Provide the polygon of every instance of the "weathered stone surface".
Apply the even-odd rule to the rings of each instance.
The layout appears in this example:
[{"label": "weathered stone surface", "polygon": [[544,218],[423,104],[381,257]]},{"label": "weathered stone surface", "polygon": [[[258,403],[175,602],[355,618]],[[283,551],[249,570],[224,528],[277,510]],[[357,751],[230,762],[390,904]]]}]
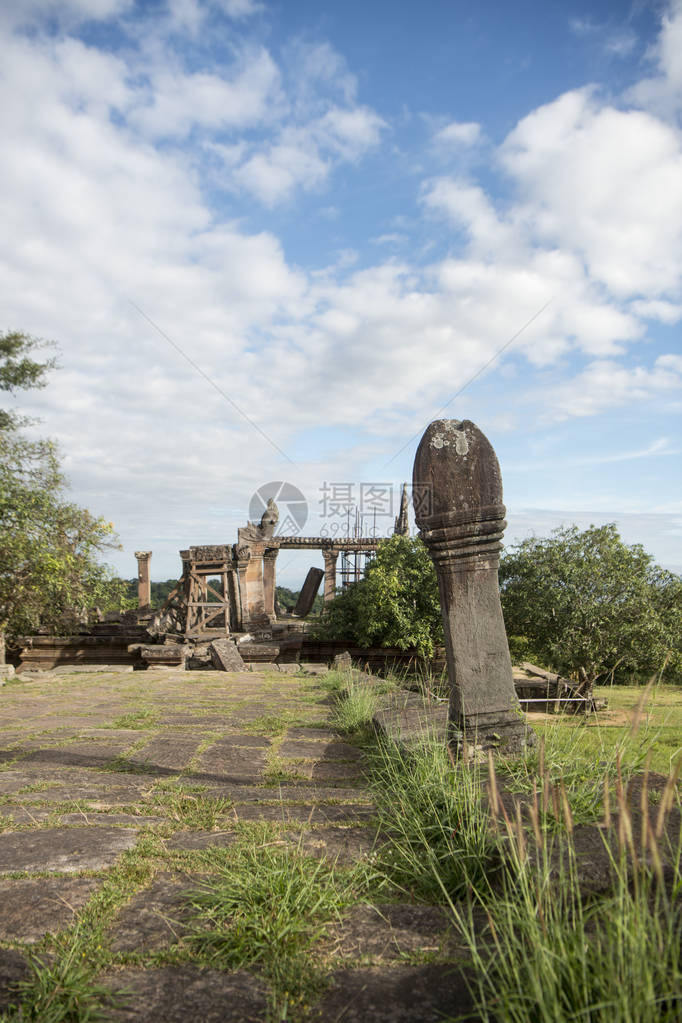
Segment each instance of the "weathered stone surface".
[{"label": "weathered stone surface", "polygon": [[129,758],[131,762],[147,765],[152,769],[156,767],[179,770],[187,766],[197,750],[201,740],[197,738],[190,739],[166,735],[156,737],[149,744],[133,754]]},{"label": "weathered stone surface", "polygon": [[371,820],[375,815],[375,810],[371,805],[363,804],[312,805],[294,804],[265,805],[261,804],[241,804],[234,808],[235,818],[242,821],[266,820],[275,823],[297,821],[314,825],[324,823],[338,823],[345,824]]},{"label": "weathered stone surface", "polygon": [[245,671],[245,665],[239,650],[235,642],[227,639],[219,639],[213,641],[209,646],[209,652],[213,666],[217,670],[233,672]]},{"label": "weathered stone surface", "polygon": [[453,950],[456,944],[448,913],[442,907],[408,904],[387,904],[378,906],[362,905],[347,912],[341,921],[330,928],[328,936],[329,945],[337,955],[357,959],[368,957],[386,960],[396,960],[417,952],[434,954]]},{"label": "weathered stone surface", "polygon": [[6,949],[0,949],[0,1012],[5,1011],[12,1004],[18,1001],[16,990],[16,985],[21,982],[29,980],[31,975],[31,970],[27,959],[18,951]]},{"label": "weathered stone surface", "polygon": [[342,865],[349,865],[370,855],[377,846],[377,829],[362,827],[346,827],[329,825],[316,828],[310,831],[290,832],[285,837],[305,854],[319,858],[326,858]]},{"label": "weathered stone surface", "polygon": [[28,879],[0,880],[0,941],[19,941],[31,943],[40,940],[48,933],[56,933],[71,924],[75,915],[89,900],[91,896],[99,887],[102,882],[89,878],[42,878]]},{"label": "weathered stone surface", "polygon": [[362,752],[357,748],[341,742],[331,742],[304,740],[285,740],[278,749],[278,754],[283,757],[307,758],[321,760],[359,761],[362,757]]},{"label": "weathered stone surface", "polygon": [[196,879],[168,874],[161,874],[150,886],[135,894],[119,912],[113,922],[111,929],[112,937],[111,946],[112,952],[148,952],[177,943],[186,932],[186,925],[192,911],[183,893],[197,884]]},{"label": "weathered stone surface", "polygon": [[308,572],[302,588],[293,611],[294,614],[300,617],[306,617],[312,609],[316,597],[325,574],[322,569],[315,567],[311,567]]},{"label": "weathered stone surface", "polygon": [[416,520],[438,576],[450,686],[449,732],[452,744],[461,751],[465,735],[471,750],[500,748],[510,752],[523,750],[533,737],[522,717],[513,682],[511,663],[499,596],[498,577],[499,556],[505,526],[501,474],[492,445],[471,421],[437,420],[426,429],[414,458],[413,493],[427,496],[430,500],[417,503]]},{"label": "weathered stone surface", "polygon": [[472,1013],[473,1003],[461,970],[455,966],[430,964],[422,966],[398,966],[391,968],[335,971],[331,989],[322,999],[313,1013],[313,1019],[322,1023],[333,1020],[341,1020],[345,1023],[440,1023],[445,1018],[479,1020],[478,1015],[464,1015]]},{"label": "weathered stone surface", "polygon": [[9,664],[0,663],[0,685],[7,680],[15,676],[15,670],[13,665]]},{"label": "weathered stone surface", "polygon": [[347,650],[334,656],[333,663],[334,670],[350,670],[352,667],[352,659],[350,654]]},{"label": "weathered stone surface", "polygon": [[108,1010],[107,1018],[114,1023],[185,1023],[192,1021],[204,1023],[262,1023],[266,1016],[266,989],[261,981],[243,971],[227,973],[187,966],[179,966],[145,970],[128,969],[104,980],[113,991],[124,990],[129,993],[121,1007],[116,1006]]},{"label": "weathered stone surface", "polygon": [[135,845],[137,832],[130,829],[107,827],[94,828],[51,828],[42,830],[0,834],[0,872],[27,871],[48,871],[72,873],[84,870],[100,870],[112,865],[120,854]]},{"label": "weathered stone surface", "polygon": [[445,741],[448,733],[448,708],[445,703],[429,702],[422,695],[411,693],[401,693],[385,697],[384,705],[376,711],[373,717],[373,722],[376,729],[384,734],[397,744],[405,746],[421,746],[426,740]]},{"label": "weathered stone surface", "polygon": [[166,848],[173,850],[200,850],[212,847],[222,848],[232,845],[237,840],[238,836],[234,831],[209,832],[205,831],[179,832],[166,841]]},{"label": "weathered stone surface", "polygon": [[198,770],[203,774],[210,774],[215,780],[219,778],[228,781],[257,781],[266,765],[266,755],[262,749],[235,746],[230,742],[229,737],[218,741],[201,755]]}]

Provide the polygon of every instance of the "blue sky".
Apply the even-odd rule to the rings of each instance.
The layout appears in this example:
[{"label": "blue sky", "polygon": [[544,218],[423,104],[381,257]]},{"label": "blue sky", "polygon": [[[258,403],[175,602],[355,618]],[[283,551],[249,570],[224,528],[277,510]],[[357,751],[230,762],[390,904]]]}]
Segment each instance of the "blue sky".
[{"label": "blue sky", "polygon": [[[495,3],[211,0],[29,0],[0,9],[3,57],[0,79],[3,142],[0,255],[3,325],[58,341],[61,367],[46,390],[19,400],[60,445],[75,500],[114,521],[124,548],[111,559],[122,575],[135,574],[134,549],[153,549],[153,578],[178,575],[178,550],[194,543],[234,541],[255,490],[270,481],[289,480],[308,498],[307,534],[346,526],[324,514],[323,486],[344,486],[352,504],[378,486],[397,503],[399,483],[409,478],[418,437],[434,415],[472,419],[491,438],[500,459],[509,519],[508,543],[567,523],[617,522],[626,541],[642,543],[663,564],[682,572],[681,436],[682,386],[682,2]],[[297,585],[314,555],[280,557],[280,582]],[[395,512],[386,499],[377,502],[379,529],[387,532]]]}]

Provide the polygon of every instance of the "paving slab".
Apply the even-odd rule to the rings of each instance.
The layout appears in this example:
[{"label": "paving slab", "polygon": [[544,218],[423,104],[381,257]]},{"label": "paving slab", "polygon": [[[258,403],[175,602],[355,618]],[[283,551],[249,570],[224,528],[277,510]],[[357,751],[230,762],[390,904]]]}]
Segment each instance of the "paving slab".
[{"label": "paving slab", "polygon": [[83,908],[101,884],[99,880],[88,878],[51,878],[0,880],[0,940],[32,943],[40,940],[48,933],[56,933],[70,925],[78,911]]},{"label": "paving slab", "polygon": [[199,736],[191,739],[175,736],[162,735],[156,737],[139,750],[131,754],[128,758],[131,763],[137,763],[148,766],[152,769],[157,767],[174,770],[181,770],[187,766],[197,750],[202,740]]},{"label": "paving slab", "polygon": [[356,959],[371,957],[385,961],[398,960],[410,954],[419,953],[436,954],[446,952],[452,953],[458,947],[449,914],[443,908],[435,906],[407,904],[387,904],[378,906],[364,905],[356,907],[348,912],[339,923],[330,927],[325,945],[329,953]]},{"label": "paving slab", "polygon": [[294,845],[300,848],[304,854],[319,858],[326,858],[342,865],[350,865],[372,854],[377,846],[377,833],[375,828],[323,826],[309,831],[289,832],[284,837]]},{"label": "paving slab", "polygon": [[239,747],[230,743],[229,739],[220,739],[202,754],[198,764],[198,771],[210,774],[216,778],[223,778],[227,780],[246,780],[257,781],[264,771],[266,764],[266,756],[263,749]]},{"label": "paving slab", "polygon": [[361,765],[339,761],[321,761],[309,762],[282,758],[284,764],[292,769],[304,779],[315,781],[319,779],[329,784],[337,782],[341,784],[364,777]]},{"label": "paving slab", "polygon": [[16,985],[23,981],[29,980],[31,976],[31,971],[27,958],[18,951],[1,948],[0,953],[0,1012],[7,1010],[11,1004],[17,1002]]},{"label": "paving slab", "polygon": [[149,886],[135,894],[124,907],[120,909],[111,926],[111,950],[116,953],[140,953],[154,951],[177,943],[187,931],[187,921],[192,917],[192,911],[184,895],[190,889],[197,886],[197,879],[166,873],[157,876]]},{"label": "paving slab", "polygon": [[176,833],[169,839],[165,843],[167,849],[188,851],[195,850],[203,850],[211,847],[224,848],[233,844],[240,837],[233,831],[210,832],[206,831],[184,831]]},{"label": "paving slab", "polygon": [[375,809],[370,805],[363,804],[357,805],[290,805],[286,804],[272,805],[244,804],[233,808],[235,819],[242,821],[252,821],[263,820],[275,823],[292,821],[307,822],[314,825],[322,823],[341,823],[345,824],[371,820],[375,815]]},{"label": "paving slab", "polygon": [[60,827],[0,834],[0,872],[30,871],[48,871],[71,873],[87,870],[101,870],[112,865],[122,852],[133,847],[137,838],[137,830],[111,827],[85,828],[68,828]]},{"label": "paving slab", "polygon": [[330,741],[322,732],[318,741],[308,740],[292,740],[288,738],[281,744],[278,750],[279,756],[287,758],[309,758],[327,761],[331,760],[356,761],[362,757],[361,750],[346,743]]},{"label": "paving slab", "polygon": [[333,974],[331,988],[318,1004],[312,1016],[316,1023],[328,1023],[341,1020],[345,1023],[443,1023],[444,1018],[478,1021],[481,1017],[473,1012],[473,1003],[467,987],[465,976],[459,967],[440,964],[429,964],[421,966],[401,966],[337,971]]},{"label": "paving slab", "polygon": [[128,969],[105,978],[104,982],[113,990],[123,989],[129,993],[121,1007],[111,1007],[106,1018],[114,1023],[187,1023],[263,1023],[267,1016],[266,988],[260,980],[244,971],[227,973],[187,966],[179,966],[144,970]]}]

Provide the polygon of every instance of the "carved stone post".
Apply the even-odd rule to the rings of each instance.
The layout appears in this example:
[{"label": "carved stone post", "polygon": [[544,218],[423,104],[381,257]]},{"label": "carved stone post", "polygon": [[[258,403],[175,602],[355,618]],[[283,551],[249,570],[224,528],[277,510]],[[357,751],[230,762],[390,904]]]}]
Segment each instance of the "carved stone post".
[{"label": "carved stone post", "polygon": [[339,551],[332,549],[322,549],[325,567],[324,572],[324,594],[323,599],[325,605],[329,603],[334,599],[336,586],[336,568]]},{"label": "carved stone post", "polygon": [[505,752],[518,752],[534,742],[534,736],[524,721],[514,687],[510,656],[499,597],[498,566],[505,523],[501,476],[495,452],[484,434],[471,421],[439,420],[429,425],[416,452],[413,475],[413,494],[421,496],[415,503],[417,523],[435,566],[439,585],[450,687],[449,740],[460,750],[465,736],[470,748],[499,748]]},{"label": "carved stone post", "polygon": [[263,581],[265,613],[272,623],[276,617],[274,608],[275,600],[276,578],[276,560],[279,553],[279,548],[269,548],[264,551],[263,562]]},{"label": "carved stone post", "polygon": [[134,553],[138,563],[138,604],[139,608],[146,608],[150,606],[151,602],[150,561],[152,555],[152,551],[138,551]]}]

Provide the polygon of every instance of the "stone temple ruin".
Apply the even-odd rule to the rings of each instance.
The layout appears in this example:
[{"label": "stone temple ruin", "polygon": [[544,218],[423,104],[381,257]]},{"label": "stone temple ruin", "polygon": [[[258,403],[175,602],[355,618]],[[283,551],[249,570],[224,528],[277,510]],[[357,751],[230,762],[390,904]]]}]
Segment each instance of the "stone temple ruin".
[{"label": "stone temple ruin", "polygon": [[[156,620],[155,627],[166,632],[176,632],[188,639],[201,639],[218,635],[268,630],[276,621],[275,599],[277,558],[281,550],[320,550],[324,556],[325,570],[311,568],[294,613],[301,618],[309,614],[323,578],[325,604],[332,600],[336,591],[337,563],[340,553],[373,553],[380,542],[376,537],[335,538],[274,535],[280,512],[271,499],[260,523],[250,523],[239,529],[237,544],[231,545],[193,546],[180,552],[183,567],[182,576]],[[150,601],[149,564],[151,552],[137,552],[140,607],[148,606]]]},{"label": "stone temple ruin", "polygon": [[[21,652],[20,671],[71,665],[130,665],[137,668],[166,667],[242,669],[245,662],[271,663],[282,670],[293,662],[330,662],[343,651],[373,670],[412,665],[417,654],[394,648],[359,649],[345,642],[315,638],[304,623],[323,581],[325,605],[336,594],[338,558],[342,557],[341,582],[359,578],[358,562],[378,549],[378,536],[337,537],[276,535],[280,512],[271,498],[259,522],[249,522],[239,530],[236,544],[192,546],[180,551],[182,574],[161,611],[151,609],[150,551],[138,551],[138,609],[95,624],[73,637],[40,635],[28,638]],[[430,501],[416,508],[416,519],[438,577],[446,647],[443,658],[436,657],[430,666],[437,674],[446,661],[450,684],[450,727],[454,741],[466,744],[475,736],[486,746],[523,747],[527,735],[518,711],[522,709],[587,709],[585,700],[570,682],[530,665],[513,674],[500,603],[497,572],[505,522],[500,469],[492,446],[478,428],[470,421],[438,420],[427,428],[414,459],[413,492],[430,492]],[[324,557],[324,569],[310,568],[292,616],[276,614],[276,562],[281,550],[318,550]],[[394,534],[409,535],[407,485],[403,487]]]}]

